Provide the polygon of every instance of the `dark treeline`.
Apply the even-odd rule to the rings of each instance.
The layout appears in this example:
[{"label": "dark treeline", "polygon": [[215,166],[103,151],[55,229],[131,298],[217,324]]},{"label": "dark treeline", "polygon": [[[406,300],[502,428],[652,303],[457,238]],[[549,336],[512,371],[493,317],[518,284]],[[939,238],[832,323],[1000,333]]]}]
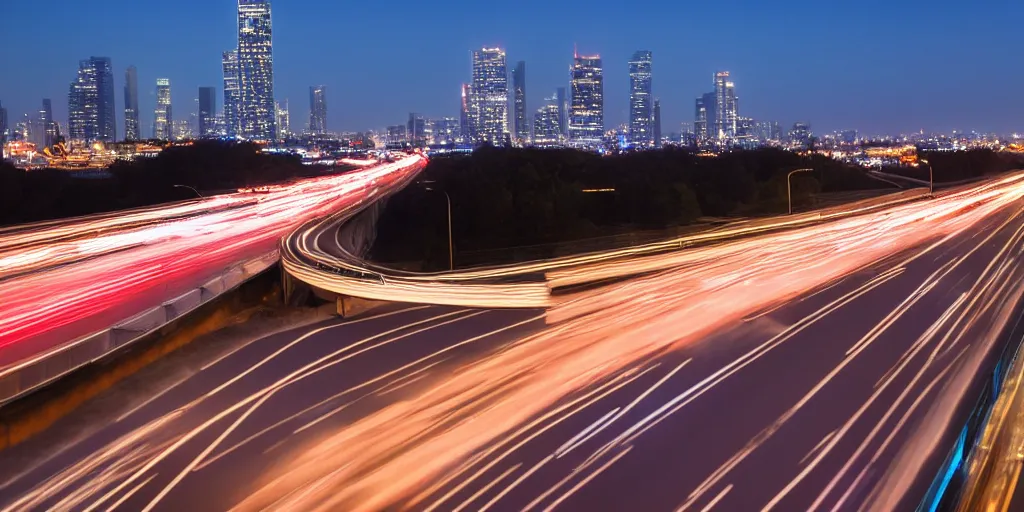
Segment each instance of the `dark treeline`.
[{"label": "dark treeline", "polygon": [[[573,150],[509,149],[483,148],[468,156],[432,158],[420,180],[431,185],[411,186],[390,199],[381,220],[372,257],[383,262],[422,262],[427,270],[447,267],[448,248],[444,191],[451,196],[456,267],[460,264],[459,254],[545,244],[555,244],[633,230],[655,230],[693,224],[703,217],[729,217],[779,214],[786,212],[786,173],[799,168],[814,168],[814,172],[793,175],[793,208],[810,209],[819,194],[892,188],[890,184],[871,178],[860,168],[818,155],[807,157],[777,149],[732,152],[709,159],[675,148],[605,157]],[[978,155],[979,163],[970,168],[978,174],[1005,170]],[[935,156],[934,164],[945,169],[946,162]],[[595,189],[614,189],[614,192],[584,192]]]},{"label": "dark treeline", "polygon": [[[936,151],[922,152],[921,157],[925,159],[932,165],[934,172],[934,179],[937,183],[948,182],[955,182],[1007,171],[1024,168],[1024,156],[1017,153],[999,152],[987,149],[952,152],[940,152]],[[928,169],[924,165],[917,168],[898,169],[893,172],[925,180],[928,180]]]},{"label": "dark treeline", "polygon": [[73,172],[51,169],[24,171],[0,162],[0,225],[15,224],[83,215],[139,207],[197,197],[194,191],[173,185],[186,185],[208,194],[244,187],[280,182],[294,178],[319,174],[322,170],[302,165],[298,157],[260,153],[253,144],[203,141],[190,146],[177,146],[168,148],[155,157],[131,162],[117,162],[109,168],[110,177],[93,179],[76,177]]}]

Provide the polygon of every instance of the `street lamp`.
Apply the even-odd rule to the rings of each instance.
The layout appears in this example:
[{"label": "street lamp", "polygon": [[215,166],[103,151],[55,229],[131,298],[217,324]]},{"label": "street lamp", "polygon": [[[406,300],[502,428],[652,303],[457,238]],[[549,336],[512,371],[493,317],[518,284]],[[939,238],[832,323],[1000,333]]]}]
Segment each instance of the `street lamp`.
[{"label": "street lamp", "polygon": [[787,176],[787,191],[788,209],[788,213],[791,215],[793,212],[792,208],[791,191],[791,178],[793,174],[801,172],[813,172],[815,169],[806,168],[804,169],[799,169],[789,172]]},{"label": "street lamp", "polygon": [[200,198],[203,198],[202,194],[201,194],[194,188],[190,186],[185,185],[175,184],[176,185],[172,185],[172,187],[177,188],[186,188],[191,190],[197,194]]},{"label": "street lamp", "polygon": [[918,161],[928,166],[929,170],[929,196],[933,195],[934,182],[933,175],[933,169],[930,163],[927,159],[919,158]]},{"label": "street lamp", "polygon": [[445,195],[447,203],[448,228],[449,256],[450,270],[454,270],[453,255],[452,221],[451,208],[451,201],[449,196],[446,191],[441,190],[430,187],[425,187],[425,190],[432,191],[437,191],[441,192]]}]

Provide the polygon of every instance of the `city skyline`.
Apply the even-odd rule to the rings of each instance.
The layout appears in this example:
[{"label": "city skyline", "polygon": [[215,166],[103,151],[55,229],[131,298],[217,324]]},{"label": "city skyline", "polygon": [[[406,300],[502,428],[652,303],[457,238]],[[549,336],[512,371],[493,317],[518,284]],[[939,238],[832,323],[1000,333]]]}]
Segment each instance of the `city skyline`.
[{"label": "city skyline", "polygon": [[[329,130],[365,130],[401,122],[411,110],[432,118],[458,115],[458,85],[466,80],[467,52],[487,45],[505,48],[510,62],[529,61],[531,95],[525,108],[529,114],[539,109],[549,91],[566,84],[573,42],[585,53],[600,53],[605,61],[607,127],[628,122],[628,58],[638,47],[652,51],[658,60],[653,95],[661,99],[664,133],[678,131],[680,123],[693,121],[693,99],[707,89],[707,75],[727,68],[742,88],[744,114],[757,119],[777,119],[784,125],[806,119],[819,131],[857,129],[863,133],[966,130],[1009,132],[1018,130],[1017,120],[1024,112],[1024,100],[1015,92],[1024,74],[1010,66],[996,66],[1009,58],[1010,39],[998,29],[980,31],[956,44],[922,30],[880,40],[859,10],[838,23],[823,17],[804,34],[788,34],[771,23],[794,13],[794,9],[751,5],[737,16],[751,28],[726,44],[710,44],[703,26],[675,41],[655,28],[645,32],[626,27],[603,33],[616,22],[606,19],[587,29],[571,27],[557,30],[534,43],[515,33],[510,22],[484,23],[485,14],[463,15],[477,21],[465,35],[444,38],[396,67],[388,63],[402,53],[392,46],[374,50],[371,60],[341,55],[337,72],[314,64],[325,43],[316,35],[310,45],[304,36],[316,22],[303,15],[312,5],[333,12],[334,7],[316,2],[274,3],[274,61],[283,71],[275,75],[276,100],[304,98],[310,83],[321,83],[333,89]],[[100,33],[85,46],[50,43],[35,49],[30,59],[12,53],[3,58],[7,67],[19,70],[19,80],[0,80],[0,96],[12,120],[36,111],[42,97],[54,98],[54,118],[63,124],[67,120],[66,87],[77,61],[95,54],[112,59],[116,90],[122,90],[126,66],[136,65],[141,83],[150,85],[157,77],[167,77],[190,95],[181,98],[191,106],[191,93],[201,86],[215,84],[221,89],[220,53],[236,44],[236,4],[215,4],[201,20],[172,12],[170,21],[198,35],[188,44],[163,48],[142,38],[143,30],[130,28],[138,44],[123,45],[124,38]],[[141,132],[151,126],[155,98],[147,86],[140,91]],[[15,20],[7,36],[15,38],[25,30],[16,20],[31,18],[28,6],[13,5],[8,19]],[[955,74],[941,73],[935,65],[959,58],[969,71]],[[90,23],[57,25],[75,41]],[[293,113],[305,125],[309,106],[297,101]],[[969,102],[963,99],[983,88],[983,82],[995,83],[991,90]],[[910,5],[893,7],[892,15],[919,13]],[[823,41],[824,26],[834,24],[834,37]],[[980,24],[981,16],[966,12],[965,23]],[[105,9],[100,13],[83,12],[88,21],[111,13]],[[131,16],[144,16],[150,7],[137,5]],[[416,88],[404,87],[415,76],[424,83]],[[946,15],[929,12],[921,24]],[[438,20],[424,9],[412,13]],[[117,110],[123,112],[123,100],[118,93]],[[807,44],[794,54],[793,43]],[[364,74],[374,79],[352,80]],[[667,15],[683,9],[670,7]],[[44,60],[48,66],[31,65]],[[806,73],[809,61],[814,72]]]}]

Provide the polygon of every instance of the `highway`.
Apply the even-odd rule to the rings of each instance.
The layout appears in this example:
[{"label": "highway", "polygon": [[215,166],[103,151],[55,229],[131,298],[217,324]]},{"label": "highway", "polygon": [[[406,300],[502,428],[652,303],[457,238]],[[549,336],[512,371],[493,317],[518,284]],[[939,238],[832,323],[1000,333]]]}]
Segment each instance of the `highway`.
[{"label": "highway", "polygon": [[0,374],[13,365],[110,326],[198,286],[231,265],[275,251],[280,238],[306,220],[322,216],[392,188],[422,168],[423,158],[413,157],[408,160],[343,174],[298,181],[287,185],[268,187],[264,193],[240,193],[215,196],[200,200],[58,222],[50,222],[0,229],[0,367]]},{"label": "highway", "polygon": [[[1002,328],[1015,320],[1022,293],[1024,234],[1022,175],[1015,175],[963,191],[862,216],[693,250],[548,272],[548,283],[619,272],[622,265],[644,269],[645,276],[557,300],[551,309],[478,309],[458,306],[394,305],[363,318],[329,321],[260,338],[215,358],[184,362],[178,377],[132,394],[115,413],[86,410],[57,424],[54,430],[0,453],[0,510],[376,510],[394,508],[425,510],[766,510],[899,509],[915,491],[887,472],[894,460],[913,462],[950,447],[927,444],[939,427],[951,421],[948,401],[1000,345]],[[78,426],[75,437],[53,436]]]}]

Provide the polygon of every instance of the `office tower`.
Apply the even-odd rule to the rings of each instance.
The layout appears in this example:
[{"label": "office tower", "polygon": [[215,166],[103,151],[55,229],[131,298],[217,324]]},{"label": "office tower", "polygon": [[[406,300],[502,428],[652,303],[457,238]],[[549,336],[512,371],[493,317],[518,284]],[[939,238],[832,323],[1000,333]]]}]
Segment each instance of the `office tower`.
[{"label": "office tower", "polygon": [[137,70],[135,66],[131,65],[126,70],[125,76],[124,99],[125,131],[125,140],[136,140],[140,139],[139,120]]},{"label": "office tower", "polygon": [[803,122],[795,122],[789,134],[790,143],[795,146],[808,147],[810,144],[813,138],[810,124]]},{"label": "office tower", "polygon": [[532,142],[534,146],[545,147],[550,147],[559,145],[564,139],[561,129],[560,122],[560,113],[564,110],[558,96],[557,92],[554,97],[546,99],[546,104],[537,110],[534,116],[534,122]]},{"label": "office tower", "polygon": [[91,57],[90,59],[80,61],[77,78],[71,85],[69,91],[69,133],[72,138],[87,141],[101,141],[108,142],[116,140],[116,126],[112,68],[110,59],[103,57]]},{"label": "office tower", "polygon": [[720,139],[726,139],[734,137],[737,132],[737,120],[738,116],[737,101],[733,82],[729,80],[729,71],[716,72],[714,79],[715,109],[714,130],[713,137]]},{"label": "office tower", "polygon": [[587,145],[597,145],[602,142],[604,131],[603,73],[601,59],[599,55],[589,56],[581,56],[576,53],[571,71],[571,85],[572,89],[571,108],[569,123],[569,138],[571,143]]},{"label": "office tower", "polygon": [[446,118],[437,119],[432,122],[432,133],[433,139],[432,143],[437,144],[454,144],[459,137],[460,120],[452,117],[444,117]]},{"label": "office tower", "polygon": [[470,106],[471,88],[470,84],[461,84],[461,105],[460,116],[459,137],[464,140],[469,140],[473,138],[472,129],[470,119]]},{"label": "office tower", "polygon": [[653,115],[652,108],[652,52],[640,50],[634,53],[629,62],[630,92],[629,102],[630,106],[630,120],[629,125],[631,146],[648,149],[656,144],[652,126]]},{"label": "office tower", "polygon": [[198,101],[199,105],[198,112],[198,135],[203,138],[208,137],[215,137],[217,130],[215,117],[217,112],[216,97],[216,91],[215,87],[200,87]]},{"label": "office tower", "polygon": [[291,133],[290,128],[290,113],[287,98],[283,104],[275,102],[275,120],[277,132],[277,137],[279,139],[288,137]]},{"label": "office tower", "polygon": [[7,141],[8,123],[8,118],[7,109],[0,104],[0,146],[4,145]]},{"label": "office tower", "polygon": [[59,136],[59,129],[56,122],[53,121],[52,107],[52,103],[50,99],[42,99],[42,107],[39,113],[39,117],[40,147],[48,147],[52,146],[56,143]]},{"label": "office tower", "polygon": [[656,98],[653,101],[652,124],[653,146],[659,149],[662,147],[661,116],[660,100]]},{"label": "office tower", "polygon": [[223,53],[222,63],[224,88],[224,112],[225,134],[231,137],[237,136],[239,128],[239,80],[238,55],[237,51],[229,51]]},{"label": "office tower", "polygon": [[193,123],[186,119],[180,119],[178,120],[174,120],[170,123],[171,137],[172,138],[167,140],[174,140],[179,141],[194,139],[194,133],[192,127]]},{"label": "office tower", "polygon": [[473,52],[473,75],[469,110],[471,127],[475,138],[479,141],[495,145],[504,145],[509,134],[508,123],[508,77],[505,52],[499,48],[484,48]]},{"label": "office tower", "polygon": [[173,131],[173,119],[172,112],[170,83],[169,79],[161,78],[156,80],[156,106],[154,114],[153,138],[163,140],[173,140],[174,136]]},{"label": "office tower", "polygon": [[250,139],[269,141],[275,139],[275,104],[273,86],[273,68],[271,6],[269,0],[239,0],[238,9],[238,50],[239,104],[240,136]]},{"label": "office tower", "polygon": [[427,139],[426,129],[427,125],[425,118],[419,114],[415,113],[410,113],[407,125],[406,135],[407,141],[416,146],[422,146],[426,145]]},{"label": "office tower", "polygon": [[407,142],[406,135],[406,125],[394,125],[387,127],[386,144],[403,144]]},{"label": "office tower", "polygon": [[310,111],[309,132],[315,135],[321,135],[327,133],[327,109],[326,90],[325,86],[321,85],[320,86],[310,87]]},{"label": "office tower", "polygon": [[564,87],[558,87],[556,90],[556,98],[558,109],[558,116],[560,131],[563,140],[568,137],[568,112],[569,108],[567,94],[567,89]]},{"label": "office tower", "polygon": [[529,127],[527,123],[526,110],[526,66],[524,61],[518,61],[513,71],[512,75],[513,89],[513,128],[517,142],[521,144],[525,143],[529,138]]}]

